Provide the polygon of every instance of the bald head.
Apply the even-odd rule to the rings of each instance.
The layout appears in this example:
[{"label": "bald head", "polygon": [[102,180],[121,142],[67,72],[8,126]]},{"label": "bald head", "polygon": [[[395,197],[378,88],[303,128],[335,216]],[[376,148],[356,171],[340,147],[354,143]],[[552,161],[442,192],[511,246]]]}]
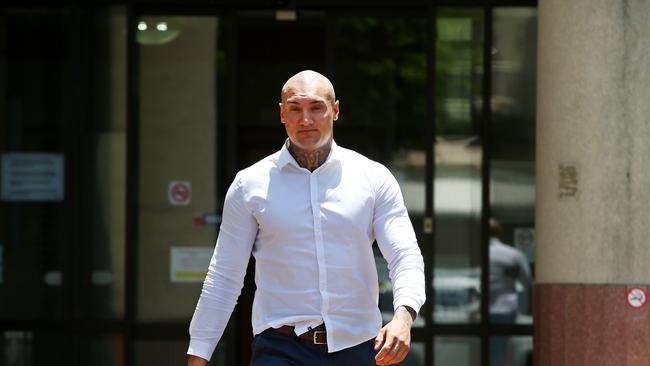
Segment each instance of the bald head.
[{"label": "bald head", "polygon": [[333,104],[336,99],[333,85],[326,77],[319,73],[311,70],[305,70],[296,74],[287,80],[282,89],[281,98],[282,102],[286,101],[287,96],[292,95],[299,94],[307,92],[311,92],[321,96]]}]

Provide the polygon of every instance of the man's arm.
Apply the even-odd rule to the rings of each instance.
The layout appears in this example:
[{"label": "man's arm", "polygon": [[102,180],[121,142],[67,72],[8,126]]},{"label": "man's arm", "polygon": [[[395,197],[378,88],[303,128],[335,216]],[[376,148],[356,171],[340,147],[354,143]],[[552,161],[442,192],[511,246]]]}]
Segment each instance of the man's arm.
[{"label": "man's arm", "polygon": [[[223,217],[215,249],[197,306],[190,325],[190,341],[188,353],[204,360],[209,360],[221,337],[240,294],[258,227],[257,222],[245,204],[245,197],[239,175],[228,190],[224,204]],[[191,357],[189,361],[201,366],[201,361]]]},{"label": "man's arm", "polygon": [[377,180],[373,226],[374,234],[382,254],[388,263],[389,273],[393,286],[393,293],[395,312],[393,319],[381,329],[376,339],[375,349],[380,349],[376,357],[377,365],[388,365],[401,362],[406,356],[410,348],[410,331],[417,314],[425,299],[424,263],[397,181],[385,167],[381,166],[377,173],[382,178]]}]

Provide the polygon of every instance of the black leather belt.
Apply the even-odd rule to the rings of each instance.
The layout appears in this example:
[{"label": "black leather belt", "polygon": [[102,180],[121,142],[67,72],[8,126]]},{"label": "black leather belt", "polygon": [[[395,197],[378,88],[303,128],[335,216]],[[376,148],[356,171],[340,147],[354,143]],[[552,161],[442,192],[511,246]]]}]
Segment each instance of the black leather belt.
[{"label": "black leather belt", "polygon": [[294,336],[300,339],[316,345],[327,345],[327,334],[324,325],[321,325],[306,332],[300,335],[296,335],[295,331],[293,326],[286,326],[286,325],[279,328],[273,328],[273,330],[281,333]]}]

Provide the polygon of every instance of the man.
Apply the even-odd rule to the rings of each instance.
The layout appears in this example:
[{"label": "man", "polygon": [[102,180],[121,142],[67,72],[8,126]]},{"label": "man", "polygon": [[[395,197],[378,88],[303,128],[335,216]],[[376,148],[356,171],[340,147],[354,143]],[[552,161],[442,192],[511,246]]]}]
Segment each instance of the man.
[{"label": "man", "polygon": [[[254,338],[251,362],[253,366],[296,365],[335,365],[339,366],[388,365],[402,361],[410,348],[410,326],[425,299],[423,261],[397,182],[386,168],[350,150],[337,146],[333,139],[333,122],[338,119],[340,105],[330,81],[321,74],[307,70],[292,76],[282,88],[280,113],[288,138],[280,151],[239,172],[227,192],[219,236],[199,301],[190,326],[189,365],[205,365],[221,336],[240,293],[250,253],[256,258],[255,278],[256,288],[252,319]],[[388,264],[394,290],[394,318],[382,328],[382,318],[378,308],[378,283],[372,245],[375,238]]]},{"label": "man", "polygon": [[524,296],[526,296],[532,282],[532,278],[530,268],[526,256],[518,249],[504,243],[500,239],[503,232],[503,228],[500,222],[494,218],[490,218],[490,245],[489,249],[490,261],[490,305],[491,321],[497,323],[514,323],[520,311],[519,306],[519,297],[517,289],[517,281],[523,288],[524,292]]},{"label": "man", "polygon": [[[503,233],[503,228],[499,221],[494,218],[490,218],[490,244],[489,248],[490,262],[490,321],[499,324],[510,324],[515,323],[520,312],[519,303],[519,295],[517,289],[517,281],[523,288],[523,295],[526,299],[532,282],[532,278],[527,258],[520,250],[504,243],[500,239]],[[491,365],[501,365],[507,363],[509,342],[509,337],[492,337],[491,342]]]}]

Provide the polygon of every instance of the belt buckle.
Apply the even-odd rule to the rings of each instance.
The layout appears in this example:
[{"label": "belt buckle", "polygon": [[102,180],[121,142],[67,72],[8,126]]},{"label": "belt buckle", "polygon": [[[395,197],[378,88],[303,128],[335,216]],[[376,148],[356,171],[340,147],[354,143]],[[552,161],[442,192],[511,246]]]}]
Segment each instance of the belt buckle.
[{"label": "belt buckle", "polygon": [[[313,343],[317,345],[325,345],[327,344],[326,337],[326,331],[319,330],[315,330],[314,332],[313,330]],[[321,342],[318,341],[318,336],[319,334],[323,334],[325,337],[325,341]]]}]

